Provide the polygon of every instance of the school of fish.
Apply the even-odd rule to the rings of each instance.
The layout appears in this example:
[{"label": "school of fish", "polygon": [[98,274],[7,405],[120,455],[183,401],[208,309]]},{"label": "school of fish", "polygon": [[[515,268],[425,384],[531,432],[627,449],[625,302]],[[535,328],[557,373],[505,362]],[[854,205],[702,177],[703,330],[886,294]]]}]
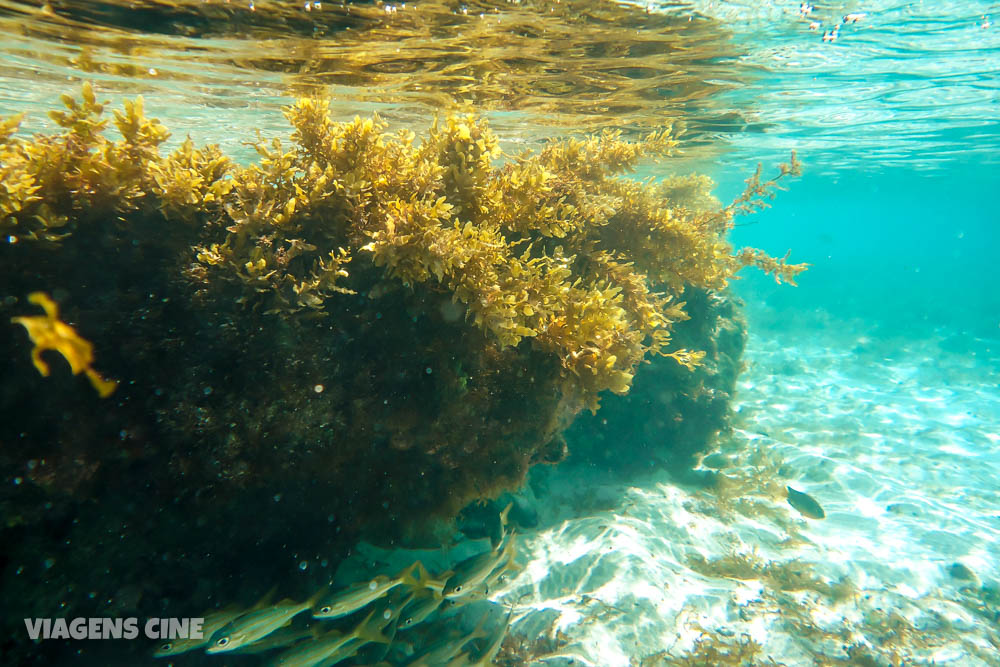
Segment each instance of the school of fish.
[{"label": "school of fish", "polygon": [[[202,639],[178,639],[161,643],[152,654],[160,659],[203,648],[208,654],[256,654],[274,651],[275,655],[267,664],[277,667],[330,667],[363,653],[364,664],[382,667],[401,664],[411,667],[485,667],[493,664],[511,623],[512,609],[504,622],[489,621],[495,615],[488,610],[469,634],[453,630],[452,616],[441,616],[458,607],[485,599],[517,567],[515,530],[507,528],[510,505],[500,514],[499,529],[488,550],[465,559],[444,572],[433,576],[419,560],[393,576],[380,575],[335,591],[323,588],[310,598],[300,602],[287,599],[272,603],[270,593],[249,608],[231,606],[204,613]],[[426,632],[407,632],[420,625]],[[312,617],[303,623],[307,611]]]}]

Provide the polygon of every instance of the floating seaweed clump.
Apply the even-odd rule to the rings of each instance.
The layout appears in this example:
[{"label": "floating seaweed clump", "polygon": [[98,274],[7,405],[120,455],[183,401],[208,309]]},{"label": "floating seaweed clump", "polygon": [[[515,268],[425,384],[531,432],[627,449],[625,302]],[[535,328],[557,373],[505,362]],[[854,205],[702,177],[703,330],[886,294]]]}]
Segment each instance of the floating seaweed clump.
[{"label": "floating seaweed clump", "polygon": [[49,296],[41,292],[36,292],[29,295],[29,301],[42,307],[45,312],[45,316],[26,316],[12,318],[12,321],[25,327],[34,345],[31,355],[32,362],[42,376],[47,377],[50,373],[50,368],[41,355],[44,351],[51,350],[59,352],[69,364],[74,375],[84,373],[94,388],[102,398],[110,396],[118,386],[116,382],[102,378],[92,367],[93,359],[93,345],[80,337],[73,328],[59,319],[58,306]]}]

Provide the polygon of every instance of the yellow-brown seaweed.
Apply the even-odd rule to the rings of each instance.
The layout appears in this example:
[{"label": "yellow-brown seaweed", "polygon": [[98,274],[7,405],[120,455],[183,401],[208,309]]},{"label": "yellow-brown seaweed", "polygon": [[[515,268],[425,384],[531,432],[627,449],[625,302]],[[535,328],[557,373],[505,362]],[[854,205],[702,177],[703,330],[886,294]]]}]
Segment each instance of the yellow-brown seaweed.
[{"label": "yellow-brown seaweed", "polygon": [[79,336],[73,328],[59,319],[58,305],[44,292],[34,292],[29,295],[28,300],[44,309],[46,315],[14,317],[11,321],[25,327],[31,340],[34,344],[31,354],[33,364],[43,377],[50,376],[50,368],[41,355],[43,351],[52,350],[62,355],[70,365],[73,375],[84,373],[100,396],[105,398],[111,395],[117,387],[117,382],[102,378],[91,366],[94,360],[93,344]]},{"label": "yellow-brown seaweed", "polygon": [[706,178],[669,179],[661,185],[622,177],[642,160],[669,157],[678,143],[669,124],[633,142],[610,130],[594,136],[550,141],[539,153],[508,156],[503,166],[494,166],[502,151],[486,121],[471,115],[436,120],[421,142],[409,129],[390,134],[379,117],[335,122],[327,100],[303,99],[285,109],[295,146],[261,139],[255,145],[260,161],[245,167],[234,164],[212,146],[196,150],[189,141],[165,158],[157,150],[170,134],[157,120],[144,117],[141,97],[114,114],[122,140],[104,139],[103,109],[90,85],[85,83],[81,102],[64,95],[65,110],[49,114],[65,132],[27,142],[14,136],[18,118],[5,122],[0,133],[0,172],[7,191],[0,190],[0,231],[27,241],[57,242],[82,224],[99,224],[132,211],[157,213],[199,236],[186,276],[206,291],[235,288],[245,293],[238,301],[261,311],[284,315],[324,313],[331,298],[355,292],[352,274],[377,267],[405,286],[448,295],[500,350],[525,343],[560,361],[565,394],[596,411],[600,392],[627,393],[639,364],[649,353],[668,356],[691,370],[701,363],[702,351],[672,348],[670,329],[688,317],[679,298],[685,288],[722,289],[740,268],[751,264],[790,282],[806,265],[791,265],[752,248],[734,252],[726,237],[735,215],[764,207],[780,178],[800,172],[795,155],[773,180],[762,181],[759,169],[747,182],[746,191],[728,207],[716,208]]}]

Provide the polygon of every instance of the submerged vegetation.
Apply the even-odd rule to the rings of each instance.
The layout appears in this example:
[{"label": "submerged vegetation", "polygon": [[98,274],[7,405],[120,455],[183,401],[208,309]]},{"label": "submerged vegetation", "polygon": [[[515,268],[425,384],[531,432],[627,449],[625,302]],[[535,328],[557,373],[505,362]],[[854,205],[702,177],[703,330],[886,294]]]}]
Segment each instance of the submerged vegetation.
[{"label": "submerged vegetation", "polygon": [[[626,394],[644,360],[670,366],[678,393],[717,358],[717,330],[701,327],[676,344],[673,327],[704,316],[706,295],[724,288],[740,268],[752,264],[789,283],[805,268],[751,249],[735,251],[726,238],[736,215],[762,206],[783,177],[799,173],[795,157],[771,180],[752,175],[743,195],[727,207],[716,204],[707,179],[692,176],[640,181],[626,177],[642,160],[669,158],[678,141],[667,127],[631,142],[617,131],[551,141],[538,152],[506,155],[484,119],[468,115],[441,117],[419,138],[408,128],[391,133],[378,116],[336,123],[325,100],[306,98],[285,108],[292,140],[256,137],[257,162],[239,165],[214,146],[196,147],[189,139],[167,154],[168,129],[145,114],[142,98],[128,101],[109,119],[90,84],[49,115],[61,131],[27,137],[18,133],[20,116],[0,123],[0,250],[6,315],[26,321],[24,296],[44,289],[52,321],[87,335],[70,372],[96,365],[119,383],[106,401],[69,374],[45,343],[36,355],[57,378],[41,378],[32,366],[23,332],[13,325],[0,330],[5,349],[2,407],[3,473],[15,481],[0,492],[9,561],[29,565],[5,570],[4,590],[23,603],[11,618],[51,616],[59,604],[81,615],[164,614],[157,600],[192,601],[192,580],[233,602],[260,594],[231,580],[231,560],[252,550],[263,564],[301,558],[298,553],[341,554],[360,536],[437,545],[451,533],[449,521],[465,504],[520,485],[531,465],[558,462],[568,454],[562,433],[579,411],[598,408],[603,393]],[[30,583],[43,576],[52,584],[42,597]],[[217,553],[216,561],[191,557],[193,553]]]},{"label": "submerged vegetation", "polygon": [[722,667],[729,665],[740,667],[776,667],[780,664],[763,655],[763,646],[748,635],[743,635],[738,638],[734,638],[717,633],[703,630],[691,651],[679,656],[675,656],[666,651],[638,659],[633,659],[631,663],[637,667]]},{"label": "submerged vegetation", "polygon": [[[197,238],[194,262],[184,272],[199,291],[228,292],[247,307],[284,315],[326,310],[330,301],[372,285],[351,277],[350,268],[364,261],[363,275],[372,264],[409,290],[419,285],[451,297],[452,311],[475,324],[502,350],[530,339],[532,347],[559,360],[566,383],[562,388],[595,410],[600,391],[627,392],[638,363],[650,352],[667,356],[692,369],[703,353],[670,347],[670,327],[687,316],[678,297],[686,286],[720,290],[740,267],[751,264],[790,282],[806,265],[790,265],[753,248],[733,253],[725,238],[736,213],[756,208],[781,177],[799,172],[794,156],[775,179],[762,182],[759,169],[741,197],[728,207],[710,211],[664,197],[682,191],[672,180],[661,186],[618,178],[643,158],[668,156],[676,144],[667,127],[636,142],[623,141],[618,133],[553,142],[537,155],[517,155],[499,169],[491,166],[500,149],[486,123],[471,116],[437,121],[421,143],[409,129],[389,136],[379,118],[334,123],[325,101],[305,99],[286,109],[295,146],[287,151],[279,140],[256,142],[260,163],[240,168],[212,147],[196,150],[189,141],[163,159],[157,149],[170,135],[161,124],[144,116],[141,97],[114,114],[120,141],[104,139],[103,106],[85,84],[82,103],[64,95],[65,110],[50,113],[65,133],[29,142],[14,138],[17,118],[2,126],[4,195],[0,200],[0,231],[13,240],[57,243],[83,226],[109,223],[94,219],[153,215]],[[694,205],[707,196],[702,185],[687,193]]]},{"label": "submerged vegetation", "polygon": [[26,330],[34,346],[31,353],[32,363],[43,377],[48,377],[51,369],[41,356],[42,352],[50,350],[58,352],[69,364],[73,375],[84,373],[102,399],[110,396],[118,386],[115,382],[104,379],[92,368],[93,358],[93,346],[87,341],[79,336],[73,328],[59,320],[58,307],[46,293],[36,292],[28,296],[29,301],[43,308],[45,316],[26,316],[12,318],[12,322],[22,325]]}]

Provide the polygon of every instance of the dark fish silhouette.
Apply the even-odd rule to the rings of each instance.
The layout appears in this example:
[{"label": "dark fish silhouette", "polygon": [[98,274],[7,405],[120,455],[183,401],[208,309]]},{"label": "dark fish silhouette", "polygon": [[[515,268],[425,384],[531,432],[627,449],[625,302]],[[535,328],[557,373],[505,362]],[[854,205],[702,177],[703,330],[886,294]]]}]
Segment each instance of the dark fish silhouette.
[{"label": "dark fish silhouette", "polygon": [[804,516],[814,519],[821,519],[825,518],[825,514],[822,508],[817,501],[807,494],[786,486],[789,504]]}]

